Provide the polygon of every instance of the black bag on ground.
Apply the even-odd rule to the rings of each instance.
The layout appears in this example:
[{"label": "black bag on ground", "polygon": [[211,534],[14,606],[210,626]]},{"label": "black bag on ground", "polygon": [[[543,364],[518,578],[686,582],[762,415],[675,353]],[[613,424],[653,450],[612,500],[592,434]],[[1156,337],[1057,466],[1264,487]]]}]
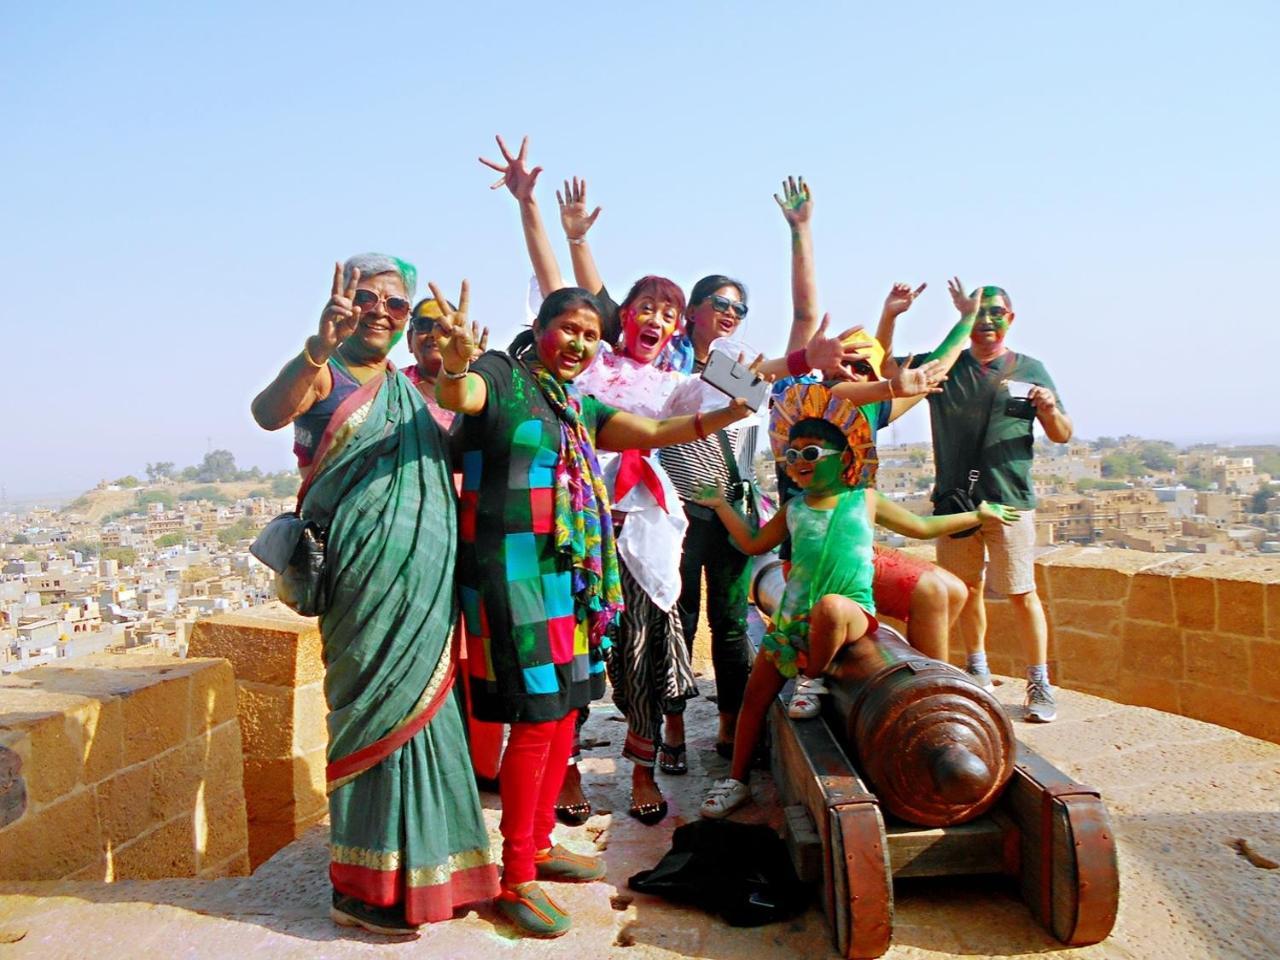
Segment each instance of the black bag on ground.
[{"label": "black bag on ground", "polygon": [[768,826],[743,824],[725,820],[700,820],[675,829],[671,848],[654,869],[634,874],[627,883],[631,889],[681,903],[698,906],[722,916],[731,926],[750,927],[786,920],[802,912],[811,898],[809,888],[797,878],[784,842]]}]

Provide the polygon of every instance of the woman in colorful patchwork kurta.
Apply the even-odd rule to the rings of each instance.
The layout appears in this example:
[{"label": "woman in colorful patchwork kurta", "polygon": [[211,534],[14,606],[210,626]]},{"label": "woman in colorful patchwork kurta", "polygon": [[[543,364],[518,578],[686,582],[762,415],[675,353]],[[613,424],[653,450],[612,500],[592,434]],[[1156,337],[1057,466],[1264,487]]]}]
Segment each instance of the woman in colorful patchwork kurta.
[{"label": "woman in colorful patchwork kurta", "polygon": [[413,266],[381,255],[363,255],[335,268],[332,292],[316,334],[253,403],[254,418],[267,430],[294,423],[296,447],[305,478],[299,498],[301,516],[327,531],[323,592],[328,604],[320,616],[329,734],[327,773],[331,827],[332,916],[338,923],[388,934],[412,933],[420,923],[450,918],[456,906],[494,896],[497,880],[455,699],[450,694],[455,666],[449,643],[453,619],[454,499],[443,435],[414,386],[386,358],[404,329],[416,276]]},{"label": "woman in colorful patchwork kurta", "polygon": [[537,886],[535,879],[590,881],[604,876],[603,863],[551,845],[555,801],[563,780],[578,709],[603,692],[605,632],[622,608],[623,599],[610,505],[595,449],[648,449],[685,441],[735,422],[749,412],[741,399],[718,411],[659,421],[617,410],[580,393],[572,381],[594,356],[601,336],[601,310],[593,295],[579,288],[564,288],[546,298],[531,330],[519,336],[509,352],[480,354],[478,330],[465,320],[468,297],[465,283],[457,312],[446,309],[439,340],[445,364],[436,391],[442,405],[463,414],[459,437],[463,474],[459,529],[459,579],[475,713],[480,719],[512,725],[500,772],[504,871],[498,907],[525,931],[553,937],[569,929],[569,916]]}]

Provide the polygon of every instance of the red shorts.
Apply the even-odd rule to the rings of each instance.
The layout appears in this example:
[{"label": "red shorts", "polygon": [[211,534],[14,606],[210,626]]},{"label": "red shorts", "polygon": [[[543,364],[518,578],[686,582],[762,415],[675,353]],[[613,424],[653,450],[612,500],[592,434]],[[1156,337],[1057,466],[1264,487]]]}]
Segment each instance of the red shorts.
[{"label": "red shorts", "polygon": [[903,621],[909,619],[911,597],[921,576],[935,568],[933,564],[898,551],[875,545],[873,560],[874,569],[873,592],[877,613]]}]

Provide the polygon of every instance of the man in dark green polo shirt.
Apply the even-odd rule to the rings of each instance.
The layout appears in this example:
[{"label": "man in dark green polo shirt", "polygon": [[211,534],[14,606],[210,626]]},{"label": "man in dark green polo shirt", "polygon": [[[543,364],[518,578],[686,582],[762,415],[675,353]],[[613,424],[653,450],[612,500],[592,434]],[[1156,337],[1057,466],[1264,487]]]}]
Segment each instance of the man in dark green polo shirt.
[{"label": "man in dark green polo shirt", "polygon": [[[1066,443],[1072,435],[1072,423],[1059,402],[1053,381],[1040,361],[1008,349],[1004,339],[1014,319],[1010,298],[1001,287],[983,286],[969,295],[969,309],[978,308],[969,348],[961,353],[940,393],[929,396],[936,475],[935,500],[949,489],[968,489],[971,470],[979,471],[972,496],[1021,509],[1022,521],[1008,526],[987,522],[972,536],[937,541],[937,563],[963,579],[970,593],[957,625],[966,649],[968,672],[982,685],[991,690],[991,677],[985,654],[986,615],[983,597],[984,579],[989,575],[993,589],[1008,597],[1027,661],[1027,720],[1047,722],[1056,718],[1056,708],[1047,671],[1047,625],[1034,580],[1035,496],[1030,474],[1033,452],[1033,423],[1038,420],[1051,442]],[[989,555],[989,568],[984,575],[984,554]]]}]

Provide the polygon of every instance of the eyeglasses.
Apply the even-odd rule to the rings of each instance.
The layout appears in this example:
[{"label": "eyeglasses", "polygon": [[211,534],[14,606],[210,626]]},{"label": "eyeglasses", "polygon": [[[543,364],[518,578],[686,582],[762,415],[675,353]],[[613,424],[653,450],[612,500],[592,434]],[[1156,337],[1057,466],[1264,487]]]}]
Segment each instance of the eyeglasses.
[{"label": "eyeglasses", "polygon": [[714,310],[719,313],[725,313],[731,310],[736,317],[740,319],[745,317],[748,311],[747,305],[740,301],[732,301],[726,297],[719,295],[713,295],[708,298]]},{"label": "eyeglasses", "polygon": [[[411,327],[414,333],[421,334],[433,334],[436,329],[436,318],[421,316],[414,316],[411,321]],[[390,313],[390,302],[388,302],[388,308]]]},{"label": "eyeglasses", "polygon": [[998,306],[980,308],[979,312],[981,315],[993,318],[1000,318],[1010,313],[1006,308]]},{"label": "eyeglasses", "polygon": [[875,376],[875,370],[869,361],[865,360],[854,360],[846,363],[846,366],[854,373],[870,377]]},{"label": "eyeglasses", "polygon": [[808,462],[816,462],[825,457],[839,454],[843,452],[815,445],[809,445],[802,448],[789,448],[785,450],[784,457],[787,464],[794,464],[801,460]]},{"label": "eyeglasses", "polygon": [[394,319],[402,320],[407,317],[411,309],[411,303],[406,299],[394,296],[387,297],[368,289],[356,289],[353,298],[353,304],[365,311],[379,303],[383,303],[387,314]]}]

